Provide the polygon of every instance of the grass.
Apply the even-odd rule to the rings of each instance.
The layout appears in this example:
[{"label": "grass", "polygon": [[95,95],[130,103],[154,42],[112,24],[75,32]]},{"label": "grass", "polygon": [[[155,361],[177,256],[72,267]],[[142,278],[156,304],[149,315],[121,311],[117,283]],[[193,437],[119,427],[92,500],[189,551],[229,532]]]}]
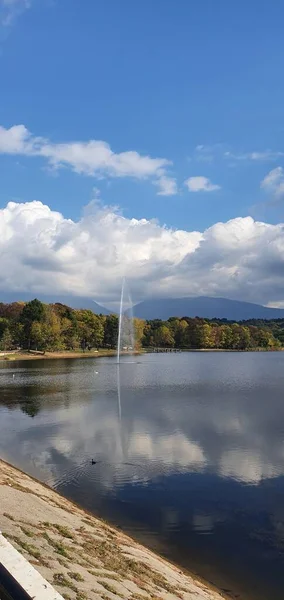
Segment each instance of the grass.
[{"label": "grass", "polygon": [[34,533],[32,531],[21,526],[22,527],[20,527],[22,531],[27,537],[32,538],[34,537]]},{"label": "grass", "polygon": [[146,580],[147,583],[151,583],[156,586],[161,588],[169,593],[176,594],[176,587],[170,585],[164,576],[156,571],[153,570],[147,565],[128,558],[128,564],[130,569],[133,574],[133,572],[137,575],[144,578],[144,582]]},{"label": "grass", "polygon": [[106,590],[114,594],[114,595],[118,595],[117,589],[114,586],[107,582],[103,580],[98,580],[98,583],[103,586]]},{"label": "grass", "polygon": [[4,537],[5,537],[13,541],[23,550],[31,556],[42,563],[43,565],[48,566],[48,565],[42,558],[40,551],[32,545],[29,544],[17,536],[3,533]]},{"label": "grass", "polygon": [[78,582],[83,582],[84,580],[84,579],[81,575],[81,574],[77,572],[73,572],[69,571],[68,574],[68,576],[72,579],[73,579]]},{"label": "grass", "polygon": [[50,544],[48,545],[52,546],[54,548],[55,552],[68,559],[71,559],[71,557],[66,548],[62,543],[52,539],[45,531],[43,534],[44,539]]},{"label": "grass", "polygon": [[84,568],[88,569],[93,566],[93,563],[90,561],[85,558],[87,557],[84,557],[83,560],[77,560],[77,564],[83,567]]},{"label": "grass", "polygon": [[72,534],[70,530],[67,526],[63,526],[58,524],[54,524],[53,526],[62,536],[63,537],[74,540],[74,535]]},{"label": "grass", "polygon": [[116,581],[121,581],[121,576],[118,575],[112,572],[107,573],[106,571],[98,569],[88,569],[88,572],[95,577],[108,577],[108,576],[112,579]]},{"label": "grass", "polygon": [[60,558],[57,558],[58,563],[62,566],[67,569],[69,566],[67,562],[66,564],[66,561]]},{"label": "grass", "polygon": [[64,574],[59,572],[60,573],[55,573],[53,576],[53,581],[56,585],[70,588],[70,589],[76,593],[78,592],[78,590],[76,586],[70,581],[68,580]]},{"label": "grass", "polygon": [[149,589],[144,585],[154,585],[170,593],[176,594],[176,588],[169,583],[163,575],[154,570],[147,564],[125,557],[119,547],[115,547],[115,552],[112,544],[107,541],[99,541],[88,536],[88,538],[83,544],[83,549],[89,556],[93,556],[101,561],[104,568],[113,571],[117,574],[134,578],[139,582],[140,587],[146,591]]}]

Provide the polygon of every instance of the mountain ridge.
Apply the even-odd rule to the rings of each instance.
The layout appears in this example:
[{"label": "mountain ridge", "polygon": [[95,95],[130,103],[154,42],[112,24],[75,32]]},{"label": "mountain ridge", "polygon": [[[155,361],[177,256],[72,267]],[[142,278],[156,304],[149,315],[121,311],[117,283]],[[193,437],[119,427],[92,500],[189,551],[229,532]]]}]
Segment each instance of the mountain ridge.
[{"label": "mountain ridge", "polygon": [[[151,298],[138,303],[133,308],[133,312],[135,317],[147,320],[158,319],[166,320],[171,317],[196,317],[212,319],[216,318],[239,321],[254,319],[269,319],[284,318],[284,309],[266,307],[258,304],[218,297],[198,296],[194,297],[166,298]],[[59,294],[49,295],[38,293],[10,293],[0,292],[0,302],[6,303],[19,302],[21,301],[28,302],[36,297],[43,302],[49,304],[61,303],[76,309],[88,309],[93,311],[94,313],[107,315],[117,312],[108,310],[107,308],[87,297],[66,295]],[[129,314],[128,309],[124,314]]]},{"label": "mountain ridge", "polygon": [[284,309],[265,307],[261,305],[237,300],[232,300],[220,297],[215,297],[199,296],[199,297],[165,298],[148,299],[137,304],[133,307],[134,316],[146,320],[159,319],[166,320],[171,317],[197,317],[213,319],[216,318],[240,321],[252,319],[269,319],[284,318]]},{"label": "mountain ridge", "polygon": [[49,295],[38,293],[30,293],[26,292],[22,293],[10,293],[0,292],[0,302],[7,303],[18,302],[22,301],[27,303],[35,298],[46,304],[51,304],[60,303],[75,309],[87,309],[91,310],[96,314],[108,315],[112,313],[105,307],[92,300],[92,299],[87,297],[63,295],[62,294],[56,295]]}]

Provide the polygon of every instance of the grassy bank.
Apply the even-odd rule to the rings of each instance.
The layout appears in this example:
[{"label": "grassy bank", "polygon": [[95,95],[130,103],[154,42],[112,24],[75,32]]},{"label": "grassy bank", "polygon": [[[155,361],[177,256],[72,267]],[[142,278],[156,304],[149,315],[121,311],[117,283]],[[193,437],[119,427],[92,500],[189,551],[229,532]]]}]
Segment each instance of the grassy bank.
[{"label": "grassy bank", "polygon": [[[73,351],[41,352],[32,351],[10,352],[8,353],[0,352],[0,361],[32,360],[63,359],[94,358],[116,356],[116,350],[105,350],[103,349],[98,351]],[[192,349],[181,349],[182,353],[187,352],[226,353],[255,352],[276,352],[283,351],[284,348],[253,348],[244,350],[232,349],[227,349],[205,348],[196,349],[190,348]],[[150,350],[147,348],[133,354],[158,353],[153,349]],[[165,349],[160,353],[166,353]]]},{"label": "grassy bank", "polygon": [[103,350],[105,349],[97,351],[72,351],[42,352],[30,351],[32,352],[24,351],[16,352],[14,353],[10,352],[6,354],[1,352],[0,356],[0,360],[10,361],[21,360],[39,360],[54,359],[85,358],[95,358],[107,356],[116,356],[116,350]]},{"label": "grassy bank", "polygon": [[0,460],[0,528],[3,534],[52,585],[68,600],[192,600],[221,600],[224,596],[208,585],[183,572],[178,568],[158,556],[119,531],[91,515],[49,488],[4,462]]}]

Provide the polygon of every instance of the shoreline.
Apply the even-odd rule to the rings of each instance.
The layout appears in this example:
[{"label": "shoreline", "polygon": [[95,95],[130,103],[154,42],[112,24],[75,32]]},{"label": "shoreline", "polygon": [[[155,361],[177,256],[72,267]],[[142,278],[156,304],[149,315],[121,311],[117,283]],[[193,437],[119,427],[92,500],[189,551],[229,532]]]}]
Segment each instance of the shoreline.
[{"label": "shoreline", "polygon": [[69,351],[47,352],[43,353],[34,351],[28,352],[14,352],[0,353],[0,361],[6,361],[8,362],[12,361],[27,360],[46,360],[59,359],[63,359],[90,358],[98,358],[105,357],[116,356],[116,350],[100,350],[98,351]]},{"label": "shoreline", "polygon": [[193,594],[196,600],[228,600],[229,596],[218,590],[212,585],[158,555],[113,526],[72,502],[51,488],[0,459],[0,528],[3,534],[67,600],[95,599],[112,600],[116,596],[124,600],[167,600],[170,596],[172,600],[190,600]]},{"label": "shoreline", "polygon": [[[43,353],[34,351],[28,352],[0,352],[0,362],[6,361],[5,362],[33,360],[43,360],[66,359],[92,358],[113,357],[117,355],[116,350],[100,350],[96,351],[63,351],[47,352]],[[244,350],[234,349],[206,348],[196,348],[182,349],[177,352],[165,349],[159,352],[153,350],[149,351],[145,348],[140,351],[133,352],[135,355],[148,354],[164,354],[187,353],[235,353],[255,353],[278,352],[284,351],[284,348],[253,348]]]}]

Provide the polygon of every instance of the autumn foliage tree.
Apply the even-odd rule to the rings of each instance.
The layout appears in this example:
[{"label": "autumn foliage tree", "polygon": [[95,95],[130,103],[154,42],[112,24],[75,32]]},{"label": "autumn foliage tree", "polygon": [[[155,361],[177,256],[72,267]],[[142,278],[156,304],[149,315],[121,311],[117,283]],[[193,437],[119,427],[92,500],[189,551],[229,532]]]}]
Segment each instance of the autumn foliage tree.
[{"label": "autumn foliage tree", "polygon": [[[117,314],[103,315],[94,314],[91,310],[76,310],[60,303],[47,305],[35,299],[27,303],[0,304],[0,350],[5,351],[20,347],[26,350],[51,351],[70,350],[82,350],[87,352],[95,348],[116,349],[118,337],[118,318]],[[144,321],[134,317],[133,323],[135,335],[135,349],[148,348],[210,349],[231,350],[241,351],[252,349],[277,349],[284,345],[284,320],[231,322],[225,320],[194,318],[185,316],[181,318],[173,316],[167,322],[160,319]]]}]

